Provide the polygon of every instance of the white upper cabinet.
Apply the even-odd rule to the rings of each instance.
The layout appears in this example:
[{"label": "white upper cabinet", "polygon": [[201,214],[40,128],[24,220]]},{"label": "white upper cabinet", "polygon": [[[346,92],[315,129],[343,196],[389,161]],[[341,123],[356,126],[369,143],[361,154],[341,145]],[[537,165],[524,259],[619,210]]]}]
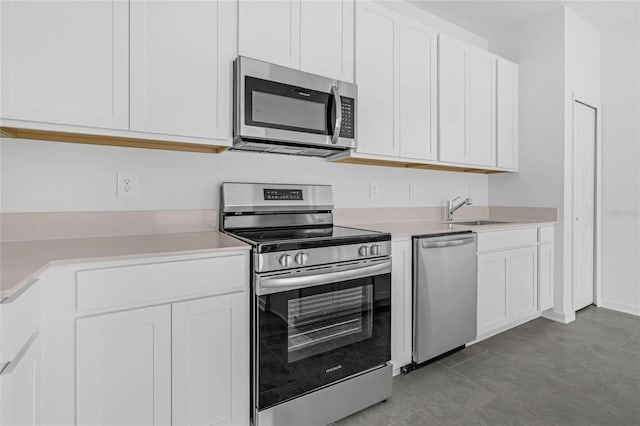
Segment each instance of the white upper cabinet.
[{"label": "white upper cabinet", "polygon": [[238,43],[240,55],[280,65],[351,82],[353,81],[354,0],[239,0],[239,36]]},{"label": "white upper cabinet", "polygon": [[240,55],[293,68],[299,68],[300,62],[300,0],[239,0],[239,33],[238,46]]},{"label": "white upper cabinet", "polygon": [[358,2],[356,12],[356,82],[358,86],[358,153],[422,160],[436,160],[436,121],[437,79],[436,70],[437,33],[424,25],[398,14],[372,2]]},{"label": "white upper cabinet", "polygon": [[399,23],[398,28],[399,55],[398,64],[398,88],[399,144],[401,157],[431,160],[437,160],[437,33],[423,25],[403,18]]},{"label": "white upper cabinet", "polygon": [[358,87],[357,119],[358,139],[358,146],[357,151],[362,153],[384,155],[397,155],[395,140],[395,111],[394,104],[396,88],[395,83],[395,68],[396,46],[395,39],[396,27],[395,16],[387,9],[372,2],[358,2],[356,13],[356,83]]},{"label": "white upper cabinet", "polygon": [[518,65],[503,59],[499,58],[497,64],[497,165],[501,168],[516,170],[518,169]]},{"label": "white upper cabinet", "polygon": [[309,72],[349,82],[354,82],[354,0],[302,0],[300,6],[300,69]]},{"label": "white upper cabinet", "polygon": [[439,149],[441,161],[477,166],[495,167],[496,160],[496,104],[495,83],[496,73],[495,56],[488,52],[479,50],[446,36],[439,35],[439,119],[440,130]]},{"label": "white upper cabinet", "polygon": [[150,0],[131,1],[131,130],[181,136],[217,139],[231,138],[232,62],[236,55],[235,38],[230,36],[235,31],[236,7],[233,2],[215,0],[192,2],[162,2]]},{"label": "white upper cabinet", "polygon": [[495,88],[496,68],[496,59],[494,55],[488,52],[469,48],[469,87],[468,91],[469,101],[468,139],[469,153],[468,162],[473,165],[486,166],[492,167],[496,165],[496,92]]},{"label": "white upper cabinet", "polygon": [[468,121],[467,86],[468,48],[465,44],[440,34],[438,52],[439,80],[439,157],[440,161],[466,163],[468,159],[467,139]]},{"label": "white upper cabinet", "polygon": [[237,3],[224,0],[208,0],[188,2],[141,0],[131,1],[100,1],[2,2],[2,126],[41,130],[209,144],[212,139],[215,145],[229,145],[231,138],[232,85],[232,62],[236,55],[237,37]]},{"label": "white upper cabinet", "polygon": [[129,101],[128,67],[129,53],[129,2],[111,1],[89,2],[71,1],[61,2],[3,1],[1,5],[1,53],[2,73],[1,110],[3,119],[9,119],[126,130],[129,125],[128,105]]}]

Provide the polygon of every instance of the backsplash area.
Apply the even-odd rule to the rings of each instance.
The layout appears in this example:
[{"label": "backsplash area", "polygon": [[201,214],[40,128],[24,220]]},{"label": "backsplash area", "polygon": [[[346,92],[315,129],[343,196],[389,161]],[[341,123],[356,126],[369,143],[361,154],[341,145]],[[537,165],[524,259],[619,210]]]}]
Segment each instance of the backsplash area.
[{"label": "backsplash area", "polygon": [[[331,184],[334,188],[335,208],[394,207],[442,207],[447,199],[460,195],[471,195],[475,205],[488,205],[488,176],[467,173],[406,169],[387,167],[329,163],[317,158],[292,157],[283,155],[230,152],[211,154],[36,141],[15,139],[0,139],[2,196],[0,212],[57,212],[209,210],[219,208],[219,185],[224,181]],[[117,198],[117,172],[131,172],[139,176],[139,196],[135,198]],[[370,198],[370,182],[378,183],[377,197]]]}]

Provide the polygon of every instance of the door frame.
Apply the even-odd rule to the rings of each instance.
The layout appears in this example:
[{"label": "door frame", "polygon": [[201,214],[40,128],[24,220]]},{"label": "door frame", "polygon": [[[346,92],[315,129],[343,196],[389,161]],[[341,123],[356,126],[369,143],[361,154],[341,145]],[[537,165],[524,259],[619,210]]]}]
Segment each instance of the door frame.
[{"label": "door frame", "polygon": [[[571,112],[572,116],[571,127],[572,149],[571,167],[573,171],[575,150],[575,134],[573,130],[575,122],[575,104],[580,103],[595,110],[596,114],[595,145],[594,171],[595,183],[594,206],[594,257],[593,261],[594,265],[593,269],[594,287],[594,304],[600,307],[602,298],[602,108],[600,102],[593,98],[573,91],[572,96]],[[572,258],[571,262],[572,272],[572,286],[571,291],[572,297],[571,301],[573,306],[575,286],[575,275],[573,272],[573,252],[574,248],[572,244]],[[571,209],[573,218],[573,208],[574,192],[572,184],[571,197]],[[573,242],[573,220],[571,223],[571,234]]]}]

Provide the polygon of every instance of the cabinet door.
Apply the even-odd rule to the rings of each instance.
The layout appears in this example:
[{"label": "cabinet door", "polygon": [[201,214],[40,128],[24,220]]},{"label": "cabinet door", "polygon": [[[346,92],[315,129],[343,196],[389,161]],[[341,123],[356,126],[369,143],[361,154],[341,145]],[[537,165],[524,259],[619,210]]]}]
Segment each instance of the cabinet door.
[{"label": "cabinet door", "polygon": [[238,8],[239,38],[238,42],[239,54],[256,59],[273,63],[292,68],[299,68],[300,62],[300,0],[243,0],[238,2]]},{"label": "cabinet door", "polygon": [[129,125],[128,48],[128,13],[129,7],[128,2],[114,0],[95,2],[66,1],[62,2],[43,2],[21,1],[2,2],[1,25],[1,41],[2,85],[1,104],[2,118],[73,125],[109,128],[127,130]]},{"label": "cabinet door", "polygon": [[468,59],[468,47],[464,44],[443,35],[439,35],[439,59],[438,63],[439,69],[439,105],[439,159],[446,162],[467,163],[469,156],[467,143],[468,119],[468,81],[467,77]]},{"label": "cabinet door", "polygon": [[510,271],[509,252],[505,251],[480,255],[478,257],[478,336],[487,333],[509,323],[509,287]]},{"label": "cabinet door", "polygon": [[411,240],[392,243],[392,284],[391,353],[391,360],[395,370],[411,362],[412,357],[412,255]]},{"label": "cabinet door", "polygon": [[236,35],[236,6],[232,2],[220,0],[189,2],[163,2],[144,0],[131,3],[131,130],[183,136],[224,139],[231,139],[232,62],[235,57]]},{"label": "cabinet door", "polygon": [[554,275],[554,247],[552,242],[548,244],[541,244],[538,248],[538,311],[542,312],[553,307]]},{"label": "cabinet door", "polygon": [[356,82],[358,86],[358,146],[357,151],[363,153],[385,155],[397,155],[395,129],[394,125],[396,109],[394,108],[396,89],[394,77],[395,73],[396,44],[395,37],[395,16],[387,9],[372,2],[357,2],[356,15]]},{"label": "cabinet door", "polygon": [[300,5],[300,69],[309,72],[349,82],[354,82],[354,27],[355,23],[354,10],[354,0],[303,0]]},{"label": "cabinet door", "polygon": [[398,23],[398,46],[399,56],[398,85],[399,123],[398,127],[399,137],[400,157],[409,158],[432,160],[436,160],[437,134],[437,74],[436,62],[437,42],[437,33],[421,24],[409,20],[401,19]]},{"label": "cabinet door", "polygon": [[0,425],[7,426],[40,425],[40,386],[41,364],[40,337],[35,333],[18,354],[0,375]]},{"label": "cabinet door", "polygon": [[468,163],[473,165],[496,166],[496,137],[495,133],[496,123],[495,115],[496,109],[495,95],[496,61],[495,56],[488,52],[470,48],[468,59],[468,85],[468,99],[469,105],[468,114],[468,149],[469,154]]},{"label": "cabinet door", "polygon": [[173,385],[172,416],[172,425],[237,425],[248,424],[249,403],[248,396],[249,379],[248,340],[249,335],[246,293],[237,293],[172,304],[172,381]]},{"label": "cabinet door", "polygon": [[518,166],[518,66],[499,57],[497,64],[497,166],[501,168],[517,170]]},{"label": "cabinet door", "polygon": [[537,247],[528,247],[510,251],[509,297],[510,315],[512,321],[516,321],[519,319],[535,313],[537,309]]},{"label": "cabinet door", "polygon": [[78,319],[77,324],[77,365],[76,369],[77,383],[77,424],[84,425],[171,425],[171,317],[170,306],[166,305]]}]

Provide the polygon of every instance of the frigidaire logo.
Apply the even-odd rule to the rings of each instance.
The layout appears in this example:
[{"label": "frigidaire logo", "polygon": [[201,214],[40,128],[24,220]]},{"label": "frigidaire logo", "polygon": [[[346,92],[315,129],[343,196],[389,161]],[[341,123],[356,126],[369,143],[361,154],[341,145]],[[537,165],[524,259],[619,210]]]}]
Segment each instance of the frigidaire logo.
[{"label": "frigidaire logo", "polygon": [[332,367],[326,370],[325,372],[328,373],[335,371],[336,371],[342,368],[342,365],[338,365],[333,367]]}]

